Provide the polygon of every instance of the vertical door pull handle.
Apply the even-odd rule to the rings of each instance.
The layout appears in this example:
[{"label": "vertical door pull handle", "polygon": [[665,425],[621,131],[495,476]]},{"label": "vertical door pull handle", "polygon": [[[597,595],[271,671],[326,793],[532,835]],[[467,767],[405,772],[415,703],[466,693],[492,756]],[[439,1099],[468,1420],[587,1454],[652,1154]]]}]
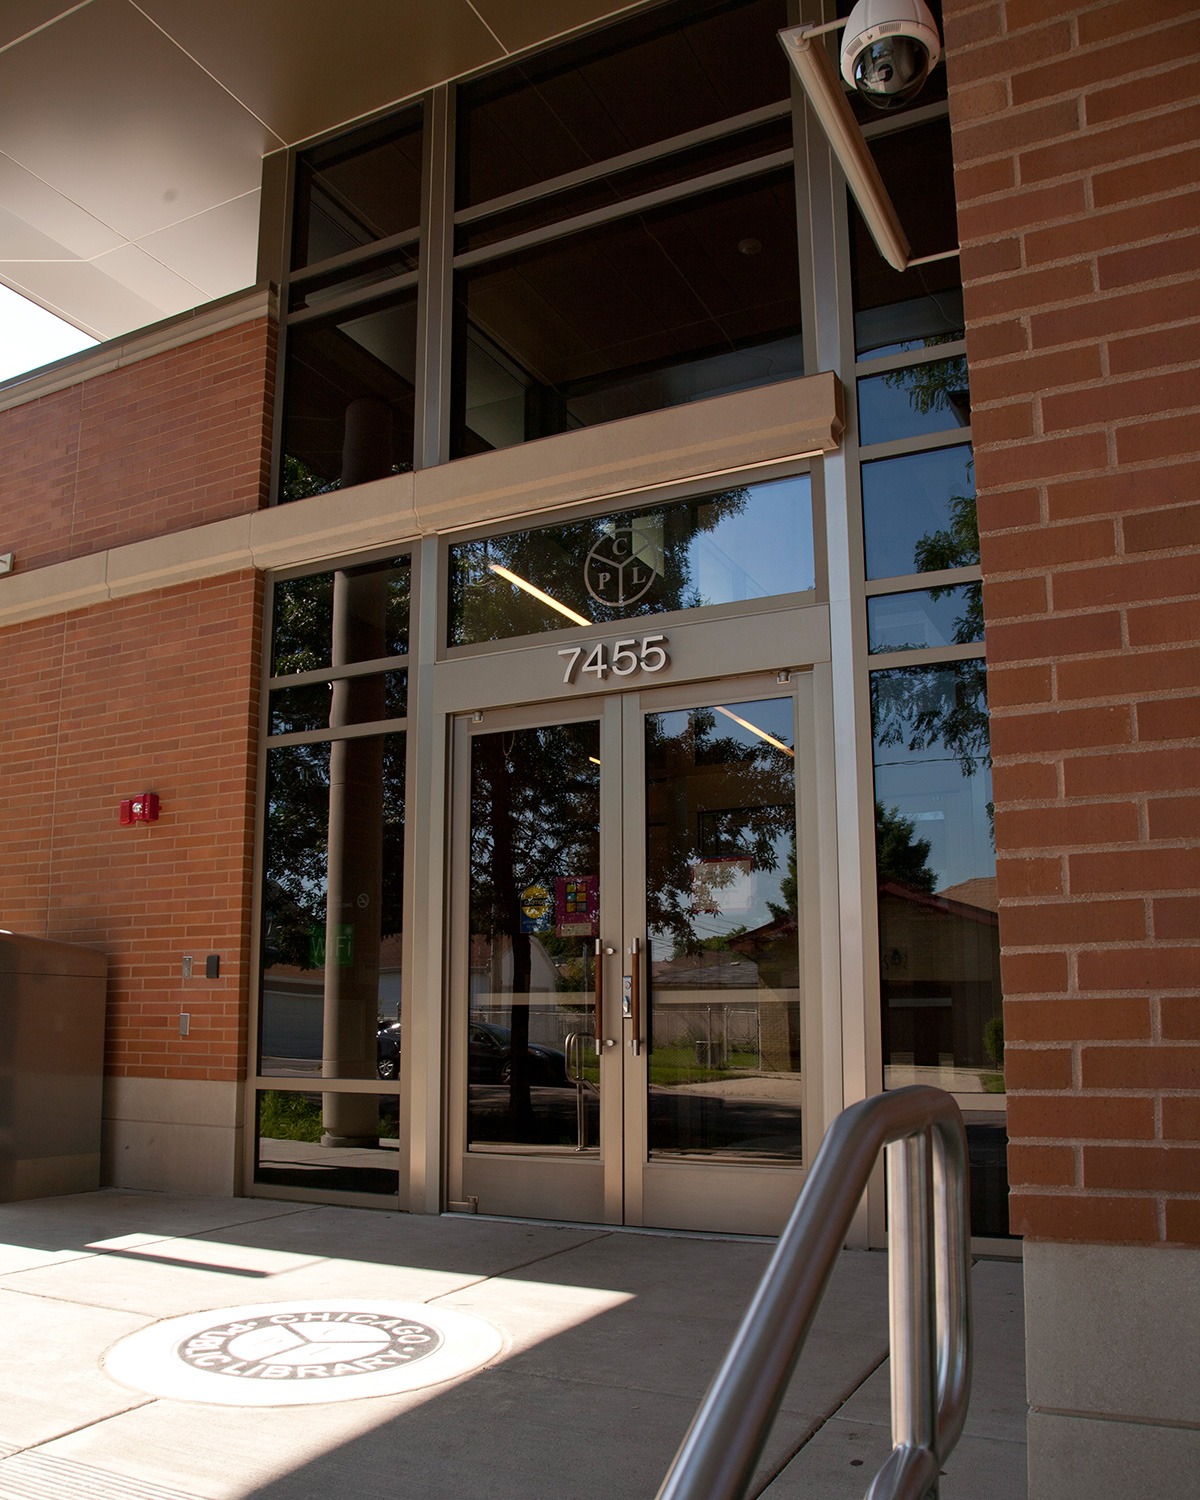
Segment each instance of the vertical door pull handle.
[{"label": "vertical door pull handle", "polygon": [[603,1013],[603,961],[604,949],[601,938],[596,938],[595,943],[594,972],[594,1030],[595,1050],[598,1057],[602,1051]]},{"label": "vertical door pull handle", "polygon": [[639,1055],[641,1046],[640,963],[640,944],[638,938],[632,938],[630,945],[630,959],[629,1010],[632,1034],[630,1044],[633,1055]]}]

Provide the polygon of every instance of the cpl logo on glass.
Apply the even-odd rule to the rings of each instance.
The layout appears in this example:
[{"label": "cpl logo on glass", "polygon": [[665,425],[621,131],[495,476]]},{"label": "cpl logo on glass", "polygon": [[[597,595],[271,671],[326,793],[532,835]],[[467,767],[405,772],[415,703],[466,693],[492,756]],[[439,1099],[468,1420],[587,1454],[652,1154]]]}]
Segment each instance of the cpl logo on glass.
[{"label": "cpl logo on glass", "polygon": [[598,602],[614,608],[625,608],[641,599],[661,574],[663,562],[662,527],[661,517],[644,517],[625,525],[610,525],[605,528],[605,533],[589,553],[584,566],[584,581],[589,594]]}]

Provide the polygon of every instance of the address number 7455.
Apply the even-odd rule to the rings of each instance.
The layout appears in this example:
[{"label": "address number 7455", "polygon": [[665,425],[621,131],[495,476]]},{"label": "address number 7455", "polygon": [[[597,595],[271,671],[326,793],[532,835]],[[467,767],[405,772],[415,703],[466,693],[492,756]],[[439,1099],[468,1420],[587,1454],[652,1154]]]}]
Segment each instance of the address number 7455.
[{"label": "address number 7455", "polygon": [[638,671],[650,673],[660,671],[669,664],[668,639],[665,634],[655,634],[637,638],[626,638],[613,641],[610,656],[605,641],[589,646],[585,644],[560,650],[556,653],[567,662],[562,682],[569,685],[585,673],[593,675],[600,682],[610,673],[618,677],[629,676]]}]

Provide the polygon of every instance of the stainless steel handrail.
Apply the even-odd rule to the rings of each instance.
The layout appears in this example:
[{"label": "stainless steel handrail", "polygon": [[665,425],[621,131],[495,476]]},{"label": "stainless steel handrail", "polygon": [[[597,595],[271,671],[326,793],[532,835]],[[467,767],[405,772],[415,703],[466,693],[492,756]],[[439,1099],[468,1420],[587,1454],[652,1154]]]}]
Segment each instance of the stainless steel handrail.
[{"label": "stainless steel handrail", "polygon": [[831,1125],[752,1302],[659,1490],[657,1500],[742,1500],[880,1150],[888,1150],[889,1282],[893,1450],[867,1490],[867,1500],[937,1500],[939,1470],[962,1433],[969,1399],[971,1372],[969,1209],[966,1136],[961,1113],[949,1093],[918,1085],[875,1096],[845,1109]]}]

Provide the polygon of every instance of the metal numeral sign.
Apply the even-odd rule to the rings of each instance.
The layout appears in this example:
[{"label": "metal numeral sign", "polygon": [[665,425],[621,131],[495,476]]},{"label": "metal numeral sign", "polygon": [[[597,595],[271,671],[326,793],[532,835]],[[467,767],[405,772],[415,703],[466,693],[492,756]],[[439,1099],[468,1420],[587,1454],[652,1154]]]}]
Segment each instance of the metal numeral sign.
[{"label": "metal numeral sign", "polygon": [[669,664],[668,639],[665,634],[654,634],[638,638],[624,638],[613,641],[610,656],[607,643],[601,642],[591,646],[584,644],[560,650],[556,653],[567,661],[563,682],[568,685],[587,672],[601,682],[611,673],[619,678],[639,672],[658,672]]}]

